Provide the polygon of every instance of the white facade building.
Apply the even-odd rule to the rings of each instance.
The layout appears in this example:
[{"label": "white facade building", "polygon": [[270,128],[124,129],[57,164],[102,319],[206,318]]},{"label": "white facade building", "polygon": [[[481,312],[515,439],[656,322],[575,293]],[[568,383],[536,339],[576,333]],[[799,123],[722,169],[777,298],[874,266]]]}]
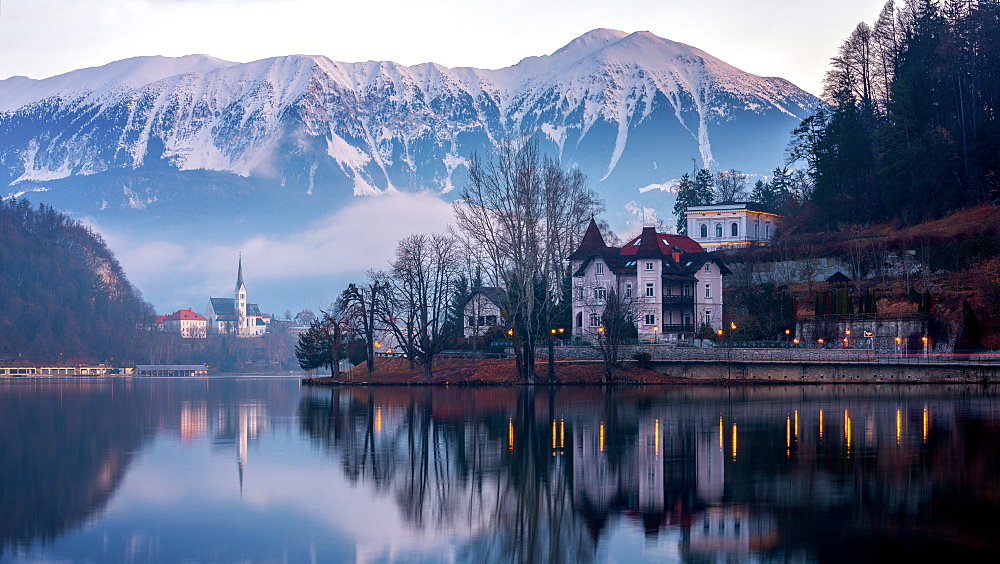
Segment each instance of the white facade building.
[{"label": "white facade building", "polygon": [[464,307],[464,337],[469,338],[482,336],[496,326],[501,326],[505,324],[503,313],[505,308],[506,294],[501,288],[489,287],[484,287],[474,291]]},{"label": "white facade building", "polygon": [[599,330],[608,293],[612,288],[629,307],[637,327],[640,340],[650,342],[689,340],[705,324],[714,332],[722,328],[722,276],[731,273],[723,262],[707,252],[688,236],[658,233],[651,227],[644,228],[641,234],[620,248],[607,247],[595,222],[592,221],[578,249],[569,257],[573,274],[573,337],[592,341]]},{"label": "white facade building", "polygon": [[774,235],[782,216],[770,212],[758,204],[743,202],[722,202],[717,204],[689,207],[686,213],[688,235],[705,249],[710,250],[726,247],[740,247],[769,244]]},{"label": "white facade building", "polygon": [[183,338],[205,338],[207,330],[207,319],[189,309],[185,310],[179,310],[163,318],[163,332],[179,334]]}]

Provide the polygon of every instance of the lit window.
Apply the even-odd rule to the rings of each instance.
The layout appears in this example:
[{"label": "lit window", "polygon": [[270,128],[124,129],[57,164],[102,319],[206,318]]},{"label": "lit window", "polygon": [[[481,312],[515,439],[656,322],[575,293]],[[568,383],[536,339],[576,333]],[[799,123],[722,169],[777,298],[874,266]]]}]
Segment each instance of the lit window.
[{"label": "lit window", "polygon": [[645,288],[646,292],[645,293],[646,297],[653,297],[655,296],[654,289],[654,283],[650,282],[645,284]]},{"label": "lit window", "polygon": [[650,271],[654,270],[654,263],[651,261],[647,261],[645,264],[645,269],[646,271]]}]

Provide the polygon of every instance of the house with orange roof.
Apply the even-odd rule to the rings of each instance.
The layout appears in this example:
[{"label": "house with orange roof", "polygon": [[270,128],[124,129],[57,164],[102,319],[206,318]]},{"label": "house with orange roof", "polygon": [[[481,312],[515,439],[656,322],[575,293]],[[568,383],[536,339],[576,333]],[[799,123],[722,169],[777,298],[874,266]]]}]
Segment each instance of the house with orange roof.
[{"label": "house with orange roof", "polygon": [[206,318],[190,309],[182,309],[164,317],[163,330],[166,333],[173,333],[178,334],[183,338],[206,338],[207,330],[207,322]]}]

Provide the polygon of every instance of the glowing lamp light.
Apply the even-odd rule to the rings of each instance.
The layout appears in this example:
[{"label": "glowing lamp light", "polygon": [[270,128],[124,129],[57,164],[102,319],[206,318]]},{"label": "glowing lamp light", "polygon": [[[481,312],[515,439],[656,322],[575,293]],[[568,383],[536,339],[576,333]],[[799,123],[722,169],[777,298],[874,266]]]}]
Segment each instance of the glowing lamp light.
[{"label": "glowing lamp light", "polygon": [[723,334],[723,330],[719,329],[718,331],[717,329],[717,334],[721,337]]},{"label": "glowing lamp light", "polygon": [[794,339],[793,342],[793,344],[797,344],[796,345],[800,343],[799,339]]},{"label": "glowing lamp light", "polygon": [[596,330],[600,333],[602,333],[606,330],[605,329],[604,327],[600,327]]},{"label": "glowing lamp light", "polygon": [[822,344],[826,341],[825,340],[821,338],[816,341],[820,344]]},{"label": "glowing lamp light", "polygon": [[513,333],[513,329],[509,329],[507,332],[508,337],[509,336],[513,336],[514,332]]}]

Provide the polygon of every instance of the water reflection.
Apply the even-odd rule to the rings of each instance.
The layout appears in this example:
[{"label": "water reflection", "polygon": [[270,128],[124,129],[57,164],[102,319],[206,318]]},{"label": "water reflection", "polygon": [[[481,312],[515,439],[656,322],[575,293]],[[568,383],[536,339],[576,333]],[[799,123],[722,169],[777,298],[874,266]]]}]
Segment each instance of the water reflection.
[{"label": "water reflection", "polygon": [[[297,386],[274,387],[265,382],[233,380],[29,379],[24,380],[0,380],[0,560],[26,554],[86,528],[102,518],[133,467],[158,439],[176,440],[185,445],[208,441],[213,451],[231,461],[231,481],[241,492],[249,448],[270,425],[265,404],[287,405],[290,416],[298,396]],[[89,557],[70,552],[55,559],[71,560],[126,560],[170,559],[171,548],[161,547],[126,524],[116,540],[105,532],[100,549],[89,547]],[[173,476],[186,488],[185,479],[195,483],[206,476],[192,471],[193,463],[178,464],[172,459],[152,460],[147,469],[157,473],[176,465],[180,471]],[[152,496],[163,495],[154,488],[140,488]],[[139,482],[150,481],[148,475],[131,476]],[[153,551],[144,558],[140,556],[147,549]],[[115,541],[123,547],[107,546]],[[184,508],[192,513],[199,507]],[[124,503],[136,503],[134,497]]]},{"label": "water reflection", "polygon": [[[984,557],[1000,549],[994,534],[1000,509],[998,400],[992,387],[809,387],[754,388],[534,389],[462,389],[346,388],[312,393],[299,403],[300,428],[338,462],[353,483],[394,499],[401,516],[414,531],[446,532],[459,541],[454,555],[461,561],[620,561],[634,558],[864,560],[886,557]],[[628,536],[638,530],[643,540]]]}]

